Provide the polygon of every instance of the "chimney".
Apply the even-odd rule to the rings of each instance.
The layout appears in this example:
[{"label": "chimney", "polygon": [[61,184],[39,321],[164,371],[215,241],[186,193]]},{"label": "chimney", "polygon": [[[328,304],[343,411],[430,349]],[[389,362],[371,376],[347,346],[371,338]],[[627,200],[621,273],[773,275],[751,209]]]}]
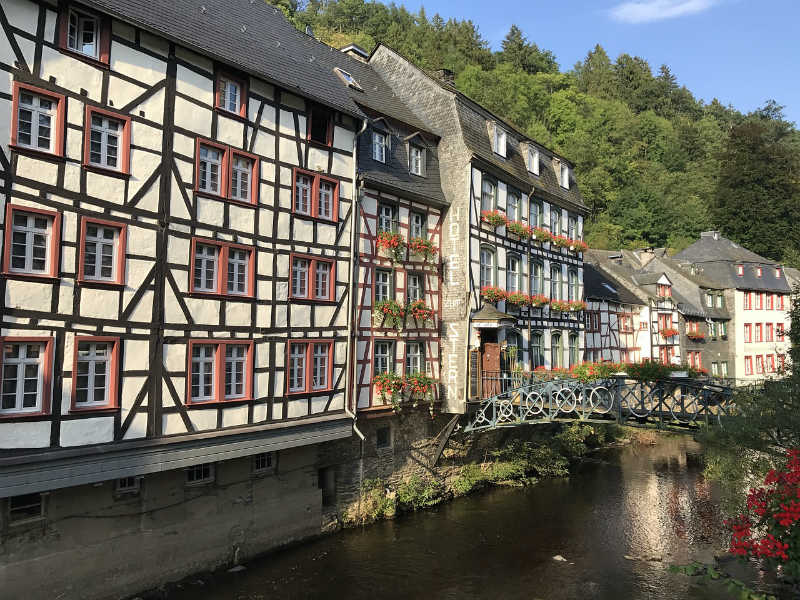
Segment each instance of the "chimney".
[{"label": "chimney", "polygon": [[705,232],[701,232],[700,236],[702,237],[700,238],[709,238],[709,237],[715,240],[719,240],[721,236],[719,231],[707,231]]},{"label": "chimney", "polygon": [[434,71],[434,76],[442,82],[452,87],[455,87],[454,78],[455,78],[454,73],[451,69],[442,68]]},{"label": "chimney", "polygon": [[364,49],[357,45],[352,43],[340,48],[340,51],[362,62],[367,62],[369,58],[369,54]]}]

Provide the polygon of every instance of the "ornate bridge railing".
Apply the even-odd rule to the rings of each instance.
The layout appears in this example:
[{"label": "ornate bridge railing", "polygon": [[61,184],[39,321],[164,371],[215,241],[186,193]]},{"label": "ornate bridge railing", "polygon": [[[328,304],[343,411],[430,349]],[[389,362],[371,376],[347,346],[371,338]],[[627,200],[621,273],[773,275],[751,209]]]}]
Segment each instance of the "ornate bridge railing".
[{"label": "ornate bridge railing", "polygon": [[594,421],[623,423],[630,420],[643,421],[649,420],[667,424],[690,426],[699,422],[719,424],[730,412],[732,405],[732,388],[697,380],[663,380],[642,382],[619,377],[585,383],[574,380],[563,380],[523,383],[518,387],[503,389],[494,396],[468,404],[466,432],[501,427],[562,421]]}]

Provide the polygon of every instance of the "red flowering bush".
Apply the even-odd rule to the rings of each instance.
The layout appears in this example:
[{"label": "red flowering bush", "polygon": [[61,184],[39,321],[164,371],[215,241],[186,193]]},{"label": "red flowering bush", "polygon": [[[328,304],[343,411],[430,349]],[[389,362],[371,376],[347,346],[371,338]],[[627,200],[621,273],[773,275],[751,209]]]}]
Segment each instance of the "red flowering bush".
[{"label": "red flowering bush", "polygon": [[396,232],[382,231],[378,233],[376,243],[377,247],[385,252],[396,262],[402,261],[404,254],[405,244],[402,235]]},{"label": "red flowering bush", "polygon": [[405,311],[406,315],[410,316],[417,320],[417,322],[428,323],[433,321],[434,309],[427,307],[423,300],[417,300],[407,305]]},{"label": "red flowering bush", "polygon": [[423,238],[416,237],[409,240],[408,247],[409,251],[418,256],[422,256],[424,261],[428,261],[429,259],[433,259],[436,255],[437,250],[431,241]]},{"label": "red flowering bush", "polygon": [[558,247],[564,248],[568,248],[572,245],[572,240],[565,236],[556,235],[552,235],[550,240],[552,244]]},{"label": "red flowering bush", "polygon": [[673,328],[665,328],[660,331],[660,335],[665,339],[679,334],[678,330]]},{"label": "red flowering bush", "polygon": [[406,374],[403,380],[403,386],[404,392],[408,394],[409,399],[413,402],[412,406],[416,407],[419,401],[427,399],[429,403],[429,412],[433,417],[433,406],[435,398],[433,392],[437,383],[436,380],[421,372]]},{"label": "red flowering bush", "polygon": [[406,309],[402,306],[393,300],[383,300],[375,303],[372,314],[373,322],[391,328],[402,329],[405,321]]},{"label": "red flowering bush", "polygon": [[502,300],[506,299],[507,293],[506,291],[496,287],[488,286],[482,288],[480,293],[482,298],[488,302],[492,303],[496,303]]},{"label": "red flowering bush", "polygon": [[761,487],[751,488],[747,496],[747,510],[736,518],[724,522],[731,532],[730,553],[738,556],[765,559],[775,565],[780,565],[784,574],[794,578],[800,578],[800,448],[787,451],[787,461],[782,469],[769,471]]},{"label": "red flowering bush", "polygon": [[499,227],[507,224],[507,217],[503,213],[498,210],[492,210],[490,211],[482,211],[481,216],[481,220],[489,225],[495,229]]},{"label": "red flowering bush", "polygon": [[372,380],[375,390],[379,395],[383,403],[386,403],[388,397],[389,401],[395,406],[399,405],[400,397],[400,393],[403,388],[403,378],[399,375],[393,372],[388,372],[375,375]]},{"label": "red flowering bush", "polygon": [[529,227],[523,223],[519,221],[512,221],[507,223],[507,229],[508,233],[513,234],[517,236],[522,239],[527,239],[531,237],[531,231]]},{"label": "red flowering bush", "polygon": [[529,296],[528,301],[531,306],[538,308],[547,305],[550,301],[548,297],[542,294],[536,294]]},{"label": "red flowering bush", "polygon": [[586,310],[587,306],[585,302],[577,300],[579,301],[569,301],[569,310],[573,312],[577,312],[579,311]]},{"label": "red flowering bush", "polygon": [[550,305],[551,309],[555,311],[568,312],[570,309],[570,302],[561,300],[551,300]]},{"label": "red flowering bush", "polygon": [[589,248],[588,244],[581,240],[576,239],[572,240],[572,244],[571,244],[570,248],[573,252],[578,253],[586,252]]},{"label": "red flowering bush", "polygon": [[529,304],[529,296],[521,292],[514,292],[512,293],[508,293],[505,299],[510,304],[516,307],[521,307]]},{"label": "red flowering bush", "polygon": [[532,239],[542,242],[546,242],[551,240],[553,236],[548,230],[538,227],[532,227],[530,231]]},{"label": "red flowering bush", "polygon": [[686,334],[688,338],[696,341],[700,341],[705,339],[705,337],[704,333],[697,331],[690,331]]}]

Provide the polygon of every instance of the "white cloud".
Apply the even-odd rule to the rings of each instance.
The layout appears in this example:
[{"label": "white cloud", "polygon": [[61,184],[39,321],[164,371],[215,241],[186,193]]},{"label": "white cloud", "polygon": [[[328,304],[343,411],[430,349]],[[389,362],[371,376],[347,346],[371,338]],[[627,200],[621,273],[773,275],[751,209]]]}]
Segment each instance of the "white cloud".
[{"label": "white cloud", "polygon": [[689,15],[699,13],[709,9],[719,2],[719,0],[639,0],[624,2],[611,9],[610,13],[612,18],[619,21],[633,24],[650,22]]}]

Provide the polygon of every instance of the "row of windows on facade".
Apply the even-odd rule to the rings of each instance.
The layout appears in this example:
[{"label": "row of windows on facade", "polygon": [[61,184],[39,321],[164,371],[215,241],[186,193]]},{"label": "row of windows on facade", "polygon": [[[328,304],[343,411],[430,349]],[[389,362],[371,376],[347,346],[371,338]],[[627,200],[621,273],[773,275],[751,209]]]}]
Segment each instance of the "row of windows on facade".
[{"label": "row of windows on facade", "polygon": [[[57,268],[61,219],[58,213],[8,204],[7,212],[6,239],[10,240],[4,258],[4,272],[52,277],[57,276]],[[254,252],[252,248],[236,244],[192,237],[190,292],[247,297],[254,297]],[[85,217],[81,220],[78,281],[112,284],[123,284],[125,280],[125,249],[127,229],[124,224]],[[311,256],[292,256],[292,298],[331,301],[335,298],[335,261]]]},{"label": "row of windows on facade", "polygon": [[785,294],[758,292],[744,292],[744,299],[743,306],[744,310],[785,310]]},{"label": "row of windows on facade", "polygon": [[[498,286],[497,257],[495,250],[487,246],[483,246],[480,250],[480,284],[481,288],[488,286]],[[522,257],[514,254],[506,254],[506,290],[510,292],[522,292],[524,284],[522,269]],[[545,294],[546,290],[543,263],[536,261],[530,261],[530,294]],[[550,298],[556,300],[564,299],[562,269],[560,264],[551,265],[549,278],[550,288]],[[571,301],[580,299],[578,269],[570,268],[567,272],[567,299]]]},{"label": "row of windows on facade", "polygon": [[[582,231],[578,230],[578,217],[567,213],[567,220],[566,229],[564,228],[562,211],[551,204],[549,228],[553,235],[565,235],[571,239],[582,239]],[[491,211],[497,209],[497,182],[484,176],[482,180],[481,203],[481,211]],[[523,211],[522,196],[519,192],[509,189],[506,204],[506,217],[511,221],[523,220]],[[529,204],[529,211],[528,220],[530,226],[542,228],[548,227],[544,220],[544,206],[541,201],[530,199]]]},{"label": "row of windows on facade", "polygon": [[571,367],[580,363],[580,344],[578,334],[574,333],[567,335],[566,345],[567,355],[565,364],[564,355],[565,351],[564,336],[559,332],[552,332],[550,338],[550,345],[548,349],[545,345],[544,331],[531,331],[530,340],[526,349],[521,333],[512,330],[506,333],[506,348],[501,354],[501,370],[512,370],[515,366],[524,367],[525,361],[524,352],[527,348],[530,368],[534,369],[546,366],[546,358],[549,349],[550,368],[556,368]]},{"label": "row of windows on facade", "polygon": [[[601,315],[600,311],[586,311],[585,316],[586,332],[597,332],[601,331]],[[634,333],[634,328],[633,315],[619,313],[617,317],[618,328],[620,333]],[[648,322],[642,319],[639,323],[639,330],[648,330]]]},{"label": "row of windows on facade", "polygon": [[[495,122],[492,127],[493,131],[492,140],[492,146],[494,153],[504,158],[508,158],[508,135],[505,129],[504,129]],[[541,154],[538,148],[531,144],[527,144],[526,161],[527,171],[539,177],[540,173]],[[569,166],[558,159],[554,158],[558,172],[558,176],[559,182],[562,188],[569,189],[570,185],[570,171]]]},{"label": "row of windows on facade", "polygon": [[744,343],[781,341],[785,341],[785,332],[783,323],[764,323],[744,323]]},{"label": "row of windows on facade", "polygon": [[[752,268],[754,273],[757,278],[763,278],[763,267],[759,266],[756,266]],[[744,276],[745,266],[740,264],[736,266],[737,275],[741,277]],[[774,277],[777,279],[781,277],[781,269],[778,267],[774,267],[773,270]]]},{"label": "row of windows on facade", "polygon": [[[724,321],[708,321],[708,329],[709,335],[712,340],[720,337],[725,338],[728,334],[728,324]],[[699,334],[704,333],[701,321],[687,321],[686,326],[686,333]]]},{"label": "row of windows on facade", "polygon": [[[6,504],[6,524],[10,526],[21,525],[38,521],[46,517],[46,502],[47,494],[33,493],[9,497]],[[216,463],[203,463],[183,469],[184,483],[188,486],[210,485],[215,481],[216,471]],[[275,452],[257,454],[251,457],[251,474],[255,476],[262,476],[275,473],[277,464],[277,457]],[[145,476],[129,476],[115,480],[113,489],[115,496],[122,498],[140,493]]]},{"label": "row of windows on facade", "polygon": [[[252,400],[253,396],[253,342],[239,340],[215,341],[190,341],[189,346],[189,376],[187,394],[189,403],[203,403]],[[0,383],[0,415],[7,416],[42,414],[49,412],[53,358],[53,338],[7,338],[2,341],[2,379]],[[79,411],[117,408],[120,338],[110,337],[76,336],[72,378],[72,410]],[[287,393],[312,393],[328,391],[332,388],[333,340],[289,341]]]},{"label": "row of windows on facade", "polygon": [[[384,203],[378,204],[377,223],[377,231],[381,232],[398,233],[400,228],[399,210],[397,206]],[[409,235],[409,240],[415,238],[427,239],[428,235],[426,215],[419,211],[409,211],[408,221]]]},{"label": "row of windows on facade", "polygon": [[[423,146],[409,142],[407,142],[408,163],[407,167],[410,174],[422,177],[426,176],[426,150]],[[391,136],[386,132],[375,129],[372,134],[372,159],[383,164],[388,164],[390,153]]]},{"label": "row of windows on facade", "polygon": [[[756,356],[746,355],[744,358],[744,370],[746,377],[756,374],[777,373],[778,367],[783,371],[785,364],[785,354],[767,354],[765,355],[754,355]],[[755,361],[755,372],[753,368]]]}]

